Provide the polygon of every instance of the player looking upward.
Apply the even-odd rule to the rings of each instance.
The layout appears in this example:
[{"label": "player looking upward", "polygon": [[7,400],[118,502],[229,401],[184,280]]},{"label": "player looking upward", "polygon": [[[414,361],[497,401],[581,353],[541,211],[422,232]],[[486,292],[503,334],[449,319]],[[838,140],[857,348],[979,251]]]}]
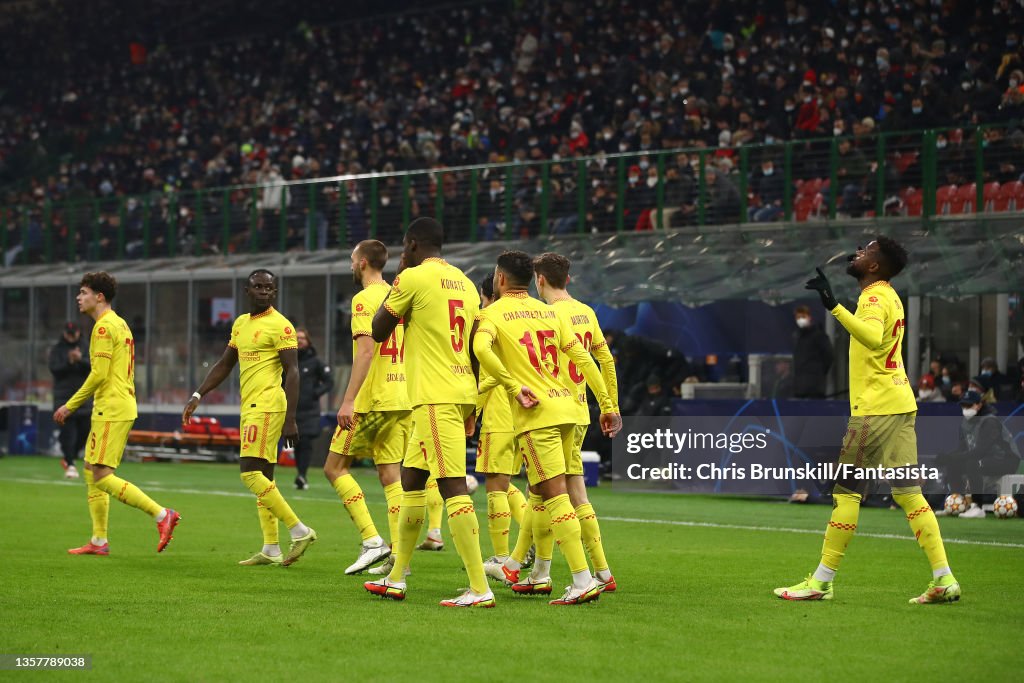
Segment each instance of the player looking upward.
[{"label": "player looking upward", "polygon": [[565,471],[572,452],[578,411],[576,394],[558,377],[561,370],[559,354],[565,353],[583,373],[601,405],[601,429],[611,437],[622,426],[597,367],[569,327],[560,320],[554,308],[528,295],[527,289],[533,277],[533,262],[529,255],[519,251],[508,251],[498,257],[494,286],[499,298],[482,312],[474,340],[474,350],[482,368],[497,381],[510,399],[517,442],[525,460],[531,488],[530,502],[534,509],[534,537],[537,544],[537,557],[532,574],[517,593],[547,593],[551,591],[550,554],[543,552],[542,535],[549,532],[568,562],[573,578],[562,597],[550,603],[558,605],[580,604],[598,599],[601,590],[590,572],[581,538],[581,527],[566,490]]},{"label": "player looking upward", "polygon": [[458,553],[467,571],[471,587],[460,596],[440,603],[448,607],[494,607],[495,601],[484,574],[479,543],[479,527],[466,482],[466,433],[475,427],[476,380],[470,358],[471,327],[479,308],[479,297],[472,282],[460,270],[442,259],[443,227],[431,218],[418,218],[410,224],[403,240],[402,264],[388,296],[377,311],[372,322],[373,339],[380,344],[389,338],[402,319],[405,323],[407,389],[412,409],[412,435],[402,464],[401,479],[404,493],[399,518],[399,536],[394,567],[387,577],[363,584],[370,593],[397,600],[405,599],[406,587],[403,573],[409,563],[422,526],[425,509],[425,486],[429,476],[435,476],[447,509],[449,526]]},{"label": "player looking upward", "polygon": [[349,471],[355,457],[373,458],[385,496],[388,513],[389,538],[393,547],[398,538],[398,517],[402,494],[400,467],[407,445],[411,414],[406,389],[404,327],[399,324],[382,344],[375,343],[372,336],[372,319],[391,288],[382,275],[388,256],[386,245],[376,240],[363,240],[351,252],[351,267],[355,283],[363,288],[352,299],[351,329],[353,340],[353,362],[349,382],[337,415],[338,426],[333,436],[323,472],[338,494],[361,535],[361,551],[355,562],[345,570],[345,574],[355,574],[391,555],[392,550],[379,535],[368,510],[362,490]]},{"label": "player looking upward", "polygon": [[[856,279],[861,290],[855,314],[838,303],[824,274],[819,267],[818,276],[808,281],[807,288],[818,292],[824,305],[851,335],[849,353],[851,415],[838,462],[860,468],[897,467],[917,464],[917,447],[915,427],[917,404],[902,361],[901,349],[905,325],[903,305],[889,281],[903,270],[907,262],[907,251],[891,238],[880,236],[850,257],[847,273]],[[834,483],[832,515],[826,530],[820,563],[811,576],[796,585],[775,589],[775,595],[788,600],[828,600],[833,598],[833,578],[856,529],[862,496],[867,494],[870,482],[841,477]],[[949,567],[937,521],[916,480],[892,481],[892,498],[901,506],[919,543],[931,564],[933,579],[924,593],[909,600],[913,604],[952,602],[960,598],[961,590]]]},{"label": "player looking upward", "polygon": [[[298,439],[296,419],[299,383],[297,341],[294,325],[273,307],[278,290],[276,277],[269,270],[257,269],[249,275],[245,289],[251,312],[239,316],[234,322],[225,351],[185,406],[181,424],[188,424],[202,397],[222,383],[238,363],[240,372],[241,418],[240,470],[243,483],[256,497],[257,510],[264,541],[263,549],[239,565],[289,565],[297,561],[317,538],[315,531],[302,523],[279,491],[273,479],[281,435],[289,445]],[[288,527],[291,538],[289,552],[283,558],[279,547],[278,520]],[[286,377],[282,389],[282,371]]]},{"label": "player looking upward", "polygon": [[[566,289],[571,263],[565,256],[549,252],[536,257],[533,262],[539,296],[554,307],[561,321],[569,326],[579,343],[594,356],[599,365],[604,382],[614,406],[613,412],[619,414],[617,379],[615,364],[593,309],[572,297]],[[597,581],[603,592],[613,592],[617,587],[604,552],[599,524],[593,507],[589,501],[583,476],[582,447],[590,422],[590,414],[584,376],[574,364],[563,358],[562,377],[575,393],[577,399],[578,417],[575,430],[572,454],[567,464],[566,485],[570,499],[581,525],[583,541],[593,564]]]},{"label": "player looking upward", "polygon": [[67,552],[78,555],[109,555],[109,543],[107,537],[110,494],[122,502],[145,512],[156,520],[159,537],[157,552],[161,552],[169,543],[180,516],[177,512],[159,505],[133,484],[118,477],[114,472],[120,463],[130,430],[137,416],[134,379],[134,338],[128,325],[110,306],[117,293],[117,280],[103,271],[87,273],[82,278],[76,299],[80,311],[94,319],[89,348],[91,369],[84,383],[69,400],[55,411],[53,418],[57,424],[63,424],[67,417],[94,395],[90,432],[86,447],[86,471],[87,499],[93,529],[90,543]]}]

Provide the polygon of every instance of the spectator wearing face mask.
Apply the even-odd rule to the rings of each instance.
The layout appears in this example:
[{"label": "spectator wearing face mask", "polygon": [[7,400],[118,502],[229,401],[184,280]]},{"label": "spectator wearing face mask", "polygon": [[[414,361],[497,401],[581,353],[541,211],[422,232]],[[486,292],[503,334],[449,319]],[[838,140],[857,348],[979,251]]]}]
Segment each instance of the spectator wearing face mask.
[{"label": "spectator wearing face mask", "polygon": [[794,397],[800,399],[824,399],[828,372],[833,362],[832,342],[820,325],[814,324],[809,307],[801,305],[794,310],[795,321],[798,329],[794,332],[794,353],[793,357],[794,379]]},{"label": "spectator wearing face mask", "polygon": [[986,494],[983,489],[985,477],[997,477],[1016,472],[1019,468],[1021,456],[1011,434],[998,417],[995,409],[987,403],[978,391],[970,389],[963,393],[959,401],[963,416],[959,434],[959,442],[956,449],[937,458],[935,463],[942,471],[950,491],[961,492],[971,491],[973,501],[971,507],[961,517],[984,517],[984,511],[979,507],[982,503],[991,501],[996,496]]},{"label": "spectator wearing face mask", "polygon": [[986,357],[981,361],[979,374],[972,380],[982,387],[982,394],[990,392],[997,400],[1000,396],[1002,386],[1006,378],[999,370],[994,359],[990,357]]},{"label": "spectator wearing face mask", "polygon": [[941,390],[936,387],[934,378],[930,375],[926,374],[921,379],[918,386],[917,403],[946,402],[946,398],[942,394]]},{"label": "spectator wearing face mask", "polygon": [[753,192],[760,201],[760,205],[749,209],[750,219],[756,222],[771,222],[779,219],[783,213],[784,185],[784,176],[776,171],[774,161],[768,157],[761,162],[760,173],[754,176],[752,187]]}]

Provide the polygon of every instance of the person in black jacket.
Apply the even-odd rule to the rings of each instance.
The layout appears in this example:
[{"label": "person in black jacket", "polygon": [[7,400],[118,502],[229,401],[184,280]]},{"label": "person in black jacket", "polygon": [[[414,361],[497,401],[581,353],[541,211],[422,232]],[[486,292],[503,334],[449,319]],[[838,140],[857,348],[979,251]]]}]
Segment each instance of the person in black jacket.
[{"label": "person in black jacket", "polygon": [[964,418],[960,426],[959,441],[955,450],[936,457],[936,464],[942,471],[950,492],[963,492],[965,484],[970,490],[973,498],[971,507],[959,516],[968,518],[985,516],[981,504],[993,501],[996,496],[983,492],[983,477],[995,478],[1018,472],[1021,456],[1010,432],[998,417],[995,409],[985,401],[983,395],[975,389],[969,389],[962,394],[959,402]]},{"label": "person in black jacket", "polygon": [[[81,386],[91,371],[87,341],[83,339],[78,324],[69,321],[64,327],[61,336],[49,352],[49,368],[54,378],[53,395],[55,408],[64,405]],[[74,464],[78,453],[84,448],[90,429],[92,399],[89,399],[83,406],[71,414],[60,427],[59,441],[63,457],[62,463],[66,478],[75,479],[79,476]]]},{"label": "person in black jacket", "polygon": [[833,353],[831,340],[820,326],[814,324],[809,307],[801,305],[794,310],[798,330],[794,333],[793,382],[793,397],[800,399],[825,399],[827,374],[833,362]]},{"label": "person in black jacket", "polygon": [[302,490],[309,488],[306,475],[310,462],[314,443],[320,432],[320,397],[333,390],[334,382],[329,367],[317,356],[316,351],[310,342],[308,331],[300,326],[296,331],[297,338],[300,385],[296,418],[300,437],[296,446],[295,453],[297,472],[295,483],[297,489]]}]

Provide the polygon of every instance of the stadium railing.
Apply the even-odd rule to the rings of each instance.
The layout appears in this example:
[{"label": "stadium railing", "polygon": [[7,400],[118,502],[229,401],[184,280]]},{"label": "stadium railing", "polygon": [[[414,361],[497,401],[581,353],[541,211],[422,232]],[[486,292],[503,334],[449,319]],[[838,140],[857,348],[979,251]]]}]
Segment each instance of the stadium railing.
[{"label": "stadium railing", "polygon": [[[556,234],[609,233],[748,223],[756,219],[797,223],[856,218],[913,217],[926,222],[937,216],[1024,211],[1023,159],[1024,138],[1005,127],[989,126],[794,140],[785,143],[595,155],[566,159],[358,175],[186,191],[168,185],[164,191],[136,197],[113,196],[8,207],[0,213],[0,251],[5,265],[167,257],[194,255],[345,248],[369,237],[396,244],[412,218],[432,215],[445,225],[450,242],[508,240]],[[760,164],[771,159],[782,182],[777,211],[759,212],[771,199],[760,195]]]}]

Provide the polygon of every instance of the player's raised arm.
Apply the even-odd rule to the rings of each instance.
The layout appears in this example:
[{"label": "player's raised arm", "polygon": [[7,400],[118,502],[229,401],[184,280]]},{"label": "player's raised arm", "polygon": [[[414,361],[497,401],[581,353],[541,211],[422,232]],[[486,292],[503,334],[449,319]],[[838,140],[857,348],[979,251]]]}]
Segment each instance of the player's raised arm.
[{"label": "player's raised arm", "polygon": [[238,349],[229,343],[226,347],[221,357],[210,370],[200,386],[187,403],[182,413],[182,425],[188,425],[193,414],[200,404],[201,398],[218,386],[228,377],[238,362]]},{"label": "player's raised arm", "polygon": [[[374,342],[381,343],[388,339],[399,323],[400,318],[389,305],[389,300],[392,294],[396,290],[392,289],[392,292],[387,296],[382,304],[376,312],[372,321],[372,337]],[[398,283],[397,277],[395,283],[396,287]]]},{"label": "player's raised arm", "polygon": [[879,349],[884,341],[884,322],[882,318],[882,310],[877,301],[872,302],[870,295],[862,294],[856,316],[835,299],[830,283],[821,268],[816,268],[817,276],[806,282],[805,289],[817,291],[825,307],[856,340],[869,349]]}]

